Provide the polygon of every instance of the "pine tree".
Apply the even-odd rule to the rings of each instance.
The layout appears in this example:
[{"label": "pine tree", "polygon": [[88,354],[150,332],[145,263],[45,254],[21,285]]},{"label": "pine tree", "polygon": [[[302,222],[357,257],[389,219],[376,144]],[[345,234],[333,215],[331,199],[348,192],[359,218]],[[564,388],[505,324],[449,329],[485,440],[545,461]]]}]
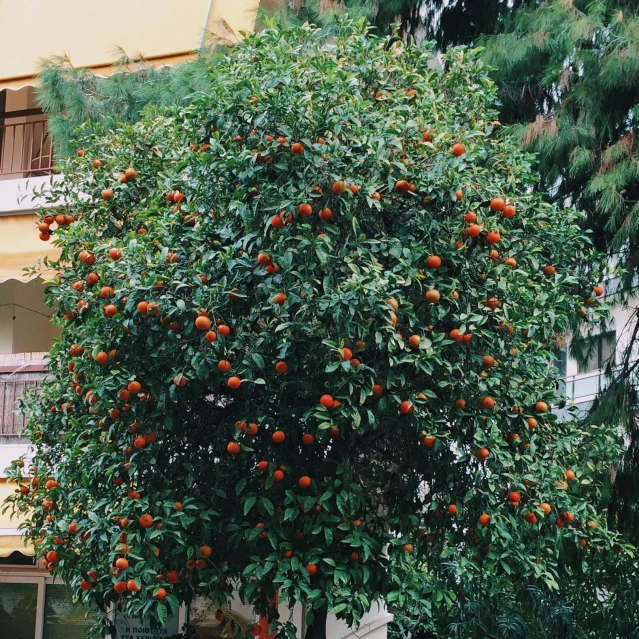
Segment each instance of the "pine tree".
[{"label": "pine tree", "polygon": [[[505,34],[486,39],[485,59],[496,68],[494,76],[500,88],[502,122],[513,125],[512,130],[524,146],[538,154],[542,184],[551,189],[554,201],[569,201],[587,214],[585,223],[598,247],[608,252],[612,261],[626,268],[615,301],[624,304],[632,294],[639,264],[639,18],[636,2],[613,0],[552,0],[534,11],[519,11]],[[617,367],[608,362],[609,386],[596,401],[590,416],[592,422],[625,423],[629,444],[624,464],[616,473],[609,511],[610,524],[637,539],[639,528],[637,480],[639,473],[638,375],[636,350],[639,339],[639,318],[635,310],[626,327],[615,327],[630,341]],[[587,352],[593,340],[575,339],[574,347],[576,354]]]}]

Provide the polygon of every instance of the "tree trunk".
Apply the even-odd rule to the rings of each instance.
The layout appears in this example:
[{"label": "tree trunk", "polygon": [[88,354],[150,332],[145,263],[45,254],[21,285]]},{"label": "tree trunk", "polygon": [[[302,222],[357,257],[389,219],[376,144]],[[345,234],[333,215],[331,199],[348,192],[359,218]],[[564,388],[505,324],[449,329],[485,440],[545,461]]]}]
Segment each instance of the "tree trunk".
[{"label": "tree trunk", "polygon": [[313,611],[314,616],[313,621],[307,628],[304,639],[326,639],[326,625],[328,610],[327,606]]}]

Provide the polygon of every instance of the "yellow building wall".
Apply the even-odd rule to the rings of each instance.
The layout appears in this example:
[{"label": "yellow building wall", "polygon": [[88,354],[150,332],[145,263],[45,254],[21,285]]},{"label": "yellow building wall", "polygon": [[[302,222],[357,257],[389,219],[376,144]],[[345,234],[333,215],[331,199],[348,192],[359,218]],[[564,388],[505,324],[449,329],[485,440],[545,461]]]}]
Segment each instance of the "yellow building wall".
[{"label": "yellow building wall", "polygon": [[253,29],[259,0],[104,0],[100,2],[81,0],[1,0],[0,5],[0,24],[2,28],[2,52],[0,59],[0,87],[8,85],[8,81],[33,77],[38,71],[41,59],[65,54],[75,67],[98,67],[108,65],[121,56],[120,50],[132,57],[164,58],[192,52],[201,46],[206,30],[218,32],[223,21],[234,31],[249,31]]}]

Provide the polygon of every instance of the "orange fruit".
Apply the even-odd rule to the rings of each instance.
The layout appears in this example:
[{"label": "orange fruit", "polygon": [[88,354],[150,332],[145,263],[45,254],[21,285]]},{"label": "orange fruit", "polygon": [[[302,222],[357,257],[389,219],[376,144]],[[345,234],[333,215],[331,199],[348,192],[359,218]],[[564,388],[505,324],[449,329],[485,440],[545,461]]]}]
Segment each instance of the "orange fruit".
[{"label": "orange fruit", "polygon": [[375,397],[379,397],[383,395],[383,388],[380,384],[375,384],[373,388],[373,394]]},{"label": "orange fruit", "polygon": [[305,445],[311,445],[314,443],[315,439],[313,435],[308,433],[307,433],[302,436],[302,443]]},{"label": "orange fruit", "polygon": [[126,570],[129,566],[129,562],[126,558],[120,557],[115,561],[115,565],[118,569],[122,570]]},{"label": "orange fruit", "polygon": [[334,400],[332,396],[327,394],[321,396],[319,401],[321,405],[327,408],[331,408],[333,406]]},{"label": "orange fruit", "polygon": [[555,267],[551,265],[547,265],[543,268],[543,272],[546,277],[551,277],[555,275],[556,271]]},{"label": "orange fruit", "polygon": [[307,217],[311,216],[313,212],[311,204],[307,203],[303,203],[298,206],[298,211],[301,217]]},{"label": "orange fruit", "polygon": [[541,401],[538,401],[535,405],[535,410],[538,412],[547,412],[548,410],[548,406],[545,402]]},{"label": "orange fruit", "polygon": [[230,370],[231,366],[230,362],[226,360],[222,360],[218,362],[217,366],[219,371],[223,372],[227,372]]},{"label": "orange fruit", "polygon": [[278,430],[273,433],[272,437],[272,441],[277,444],[282,443],[286,438],[286,436],[284,432]]},{"label": "orange fruit", "polygon": [[411,403],[407,400],[405,400],[400,403],[399,408],[400,413],[405,414],[409,414],[413,412],[413,407]]},{"label": "orange fruit", "polygon": [[408,341],[410,346],[413,348],[417,348],[420,346],[421,342],[421,337],[418,335],[411,335]]},{"label": "orange fruit", "polygon": [[539,508],[543,511],[545,515],[549,515],[552,509],[551,505],[546,502],[542,502],[539,506]]},{"label": "orange fruit", "polygon": [[323,221],[329,221],[332,217],[333,214],[331,209],[327,207],[326,207],[319,212],[318,217]]},{"label": "orange fruit", "polygon": [[398,180],[395,185],[395,189],[398,193],[403,194],[405,194],[409,192],[410,188],[410,183],[406,180],[401,179],[403,180]]},{"label": "orange fruit", "polygon": [[278,361],[275,366],[275,369],[277,373],[282,374],[286,373],[288,368],[287,363],[283,361]]},{"label": "orange fruit", "polygon": [[148,528],[152,526],[154,522],[153,516],[149,514],[143,514],[139,519],[140,526],[144,528]]},{"label": "orange fruit", "polygon": [[410,554],[411,554],[414,552],[414,548],[413,544],[408,543],[403,545],[403,550]]},{"label": "orange fruit", "polygon": [[232,389],[236,389],[240,387],[241,383],[241,381],[239,377],[233,376],[228,379],[227,383],[228,387]]},{"label": "orange fruit", "polygon": [[574,481],[576,477],[576,473],[572,470],[567,470],[563,473],[567,481]]},{"label": "orange fruit", "polygon": [[511,502],[516,502],[516,503],[521,501],[521,495],[519,492],[515,491],[511,491],[508,496],[508,500]]},{"label": "orange fruit", "polygon": [[277,304],[278,305],[283,305],[287,299],[287,295],[281,292],[276,294],[273,298],[273,303]]},{"label": "orange fruit", "polygon": [[241,449],[240,445],[236,442],[229,442],[227,446],[227,450],[230,454],[234,455],[239,453]]},{"label": "orange fruit", "polygon": [[428,268],[439,268],[441,265],[442,261],[440,257],[435,255],[432,255],[427,258],[426,264]]},{"label": "orange fruit", "polygon": [[486,238],[487,242],[491,244],[495,244],[499,242],[501,238],[500,233],[496,231],[492,231],[487,234]]},{"label": "orange fruit", "polygon": [[536,515],[531,511],[525,515],[525,520],[530,524],[536,524],[538,520],[537,519]]},{"label": "orange fruit", "polygon": [[465,147],[462,143],[458,142],[451,147],[451,152],[454,157],[459,157],[465,153]]},{"label": "orange fruit", "polygon": [[515,216],[516,212],[516,208],[515,205],[509,204],[508,204],[504,206],[503,210],[503,214],[504,218],[509,219],[510,219]]},{"label": "orange fruit", "polygon": [[122,256],[122,251],[120,248],[114,247],[110,249],[108,254],[111,259],[115,261],[119,260]]},{"label": "orange fruit", "polygon": [[124,593],[126,591],[127,587],[127,583],[123,581],[119,581],[115,583],[113,587],[116,592],[120,594]]},{"label": "orange fruit", "polygon": [[491,199],[490,204],[490,208],[494,211],[503,211],[505,207],[505,200],[500,197],[496,197]]},{"label": "orange fruit", "polygon": [[436,289],[431,289],[426,292],[425,297],[427,302],[431,304],[433,304],[437,303],[440,299],[440,294],[438,290]]},{"label": "orange fruit", "polygon": [[96,354],[95,360],[97,364],[104,365],[108,362],[108,355],[105,351],[101,351]]},{"label": "orange fruit", "polygon": [[491,517],[489,514],[483,513],[479,518],[479,523],[484,526],[486,526],[490,523]]},{"label": "orange fruit", "polygon": [[210,329],[211,325],[211,321],[208,317],[204,316],[198,316],[195,320],[195,325],[199,330],[206,331]]},{"label": "orange fruit", "polygon": [[455,402],[455,406],[456,408],[461,410],[466,408],[466,401],[463,399],[457,399]]},{"label": "orange fruit", "polygon": [[447,509],[449,514],[455,516],[457,513],[457,506],[454,504],[450,504]]},{"label": "orange fruit", "polygon": [[490,454],[490,450],[484,447],[479,449],[478,450],[475,454],[476,458],[481,462],[483,462],[488,458]]},{"label": "orange fruit", "polygon": [[103,189],[101,192],[101,196],[103,200],[108,201],[110,201],[114,196],[114,191],[110,188],[106,188],[108,189]]},{"label": "orange fruit", "polygon": [[300,155],[304,153],[304,149],[303,145],[299,142],[298,142],[291,144],[291,152],[296,155]]},{"label": "orange fruit", "polygon": [[313,564],[307,564],[305,567],[309,575],[314,575],[317,573],[318,569],[317,565]]},{"label": "orange fruit", "polygon": [[345,181],[341,180],[333,183],[332,188],[332,192],[336,195],[340,195],[346,192],[346,191],[348,187]]},{"label": "orange fruit", "polygon": [[303,476],[298,480],[298,484],[302,489],[306,489],[311,486],[312,482],[311,478],[307,476]]}]

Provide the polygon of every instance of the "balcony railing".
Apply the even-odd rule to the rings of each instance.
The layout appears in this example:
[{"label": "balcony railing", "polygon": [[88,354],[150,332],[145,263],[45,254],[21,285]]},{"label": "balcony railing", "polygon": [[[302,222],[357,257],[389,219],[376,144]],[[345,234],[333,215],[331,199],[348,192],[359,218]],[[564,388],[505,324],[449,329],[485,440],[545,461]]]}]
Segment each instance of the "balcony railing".
[{"label": "balcony railing", "polygon": [[46,370],[43,360],[45,353],[25,353],[14,356],[0,356],[0,437],[14,437],[19,436],[26,420],[25,415],[15,411],[18,407],[18,401],[28,388],[40,386],[45,378]]},{"label": "balcony railing", "polygon": [[53,153],[51,141],[45,116],[26,117],[24,122],[11,122],[16,119],[15,112],[10,117],[7,113],[4,121],[0,120],[0,176],[11,176],[25,178],[52,174],[53,169]]},{"label": "balcony railing", "polygon": [[608,382],[603,369],[598,369],[590,372],[566,377],[563,381],[565,387],[564,391],[568,399],[577,402],[581,398],[592,396],[597,394],[606,386]]}]

